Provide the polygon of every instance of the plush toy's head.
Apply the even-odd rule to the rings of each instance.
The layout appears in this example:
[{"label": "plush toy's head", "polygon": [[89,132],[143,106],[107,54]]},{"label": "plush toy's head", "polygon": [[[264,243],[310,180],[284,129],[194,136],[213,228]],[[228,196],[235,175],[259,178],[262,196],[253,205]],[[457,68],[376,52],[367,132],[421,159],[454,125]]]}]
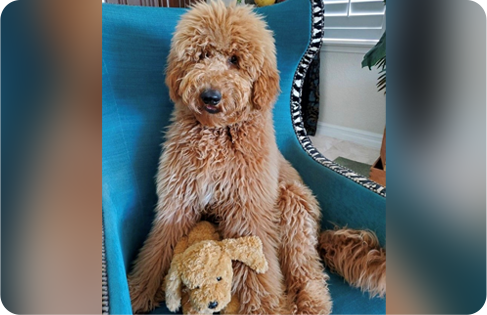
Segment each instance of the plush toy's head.
[{"label": "plush toy's head", "polygon": [[231,290],[233,275],[232,260],[240,261],[247,265],[258,273],[264,273],[268,267],[267,262],[264,256],[260,239],[256,237],[243,237],[236,239],[228,239],[221,241],[208,240],[199,242],[189,247],[182,253],[174,256],[169,272],[166,278],[166,303],[169,310],[176,311],[181,305],[181,299],[183,290],[187,291],[189,298],[188,303],[200,313],[212,313],[221,311],[231,300]]}]

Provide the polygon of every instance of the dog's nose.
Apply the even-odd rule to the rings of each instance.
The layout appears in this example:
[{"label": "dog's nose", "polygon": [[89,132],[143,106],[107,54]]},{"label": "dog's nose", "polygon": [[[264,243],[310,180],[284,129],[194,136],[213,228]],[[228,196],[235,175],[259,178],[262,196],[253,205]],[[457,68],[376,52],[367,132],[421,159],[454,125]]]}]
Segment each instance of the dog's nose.
[{"label": "dog's nose", "polygon": [[217,301],[213,301],[209,303],[208,308],[210,309],[214,309],[218,306],[218,302]]},{"label": "dog's nose", "polygon": [[204,104],[216,106],[221,100],[221,94],[219,91],[211,89],[207,89],[209,90],[205,90],[200,96]]}]

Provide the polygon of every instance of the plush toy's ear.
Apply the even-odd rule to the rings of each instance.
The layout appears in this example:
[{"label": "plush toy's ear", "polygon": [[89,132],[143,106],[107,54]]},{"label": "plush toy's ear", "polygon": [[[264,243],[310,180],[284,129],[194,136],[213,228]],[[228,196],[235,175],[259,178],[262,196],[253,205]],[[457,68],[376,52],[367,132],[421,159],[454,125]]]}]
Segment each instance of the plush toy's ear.
[{"label": "plush toy's ear", "polygon": [[262,273],[266,272],[268,268],[268,264],[263,252],[263,247],[260,238],[253,236],[248,236],[235,239],[226,239],[222,241],[222,247],[227,255],[233,260],[239,261],[245,264],[258,273]]},{"label": "plush toy's ear", "polygon": [[168,309],[173,312],[177,311],[181,307],[182,286],[181,277],[179,267],[180,269],[180,261],[181,255],[175,255],[171,264],[171,266],[165,280],[165,290],[166,304]]},{"label": "plush toy's ear", "polygon": [[259,75],[253,85],[252,97],[252,101],[254,108],[258,110],[264,109],[271,109],[275,102],[280,91],[279,80],[279,74],[277,68],[277,63],[274,48],[269,48],[268,51],[265,56],[263,65]]}]

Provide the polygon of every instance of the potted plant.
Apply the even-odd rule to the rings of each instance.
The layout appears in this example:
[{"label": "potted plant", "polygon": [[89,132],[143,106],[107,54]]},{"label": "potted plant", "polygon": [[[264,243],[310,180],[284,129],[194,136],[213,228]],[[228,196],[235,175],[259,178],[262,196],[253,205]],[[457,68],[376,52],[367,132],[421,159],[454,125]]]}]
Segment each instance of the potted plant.
[{"label": "potted plant", "polygon": [[[383,90],[386,95],[386,33],[385,31],[378,43],[364,56],[362,63],[362,67],[368,67],[370,71],[375,65],[379,70],[379,76],[377,86],[379,92]],[[384,129],[384,134],[381,147],[380,156],[372,166],[369,177],[373,180],[382,185],[386,186],[386,129]],[[384,4],[386,4],[386,0],[384,0]]]}]

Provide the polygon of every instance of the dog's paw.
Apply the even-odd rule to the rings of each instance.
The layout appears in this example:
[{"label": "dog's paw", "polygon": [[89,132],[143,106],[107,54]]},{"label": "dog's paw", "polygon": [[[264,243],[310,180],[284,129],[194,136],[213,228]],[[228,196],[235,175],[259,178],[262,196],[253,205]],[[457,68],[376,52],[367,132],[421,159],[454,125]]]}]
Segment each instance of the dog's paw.
[{"label": "dog's paw", "polygon": [[164,299],[163,295],[161,290],[161,294],[153,295],[148,292],[147,289],[140,285],[136,285],[132,283],[129,278],[129,289],[131,300],[133,314],[147,313],[159,306],[159,302]]},{"label": "dog's paw", "polygon": [[304,287],[300,289],[296,296],[296,303],[293,309],[293,314],[326,315],[330,314],[332,309],[332,303],[330,294],[327,285],[320,281],[312,280],[308,282]]}]

